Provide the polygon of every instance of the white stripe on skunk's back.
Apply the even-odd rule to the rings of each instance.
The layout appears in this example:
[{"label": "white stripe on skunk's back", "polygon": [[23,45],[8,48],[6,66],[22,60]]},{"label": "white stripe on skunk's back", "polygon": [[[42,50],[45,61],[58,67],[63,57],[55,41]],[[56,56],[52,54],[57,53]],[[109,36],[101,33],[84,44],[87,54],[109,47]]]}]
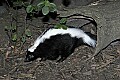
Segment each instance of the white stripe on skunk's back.
[{"label": "white stripe on skunk's back", "polygon": [[44,42],[46,38],[47,39],[48,39],[52,36],[54,36],[58,34],[64,35],[62,34],[70,34],[71,37],[82,38],[83,38],[83,41],[89,45],[95,47],[96,42],[94,42],[96,41],[92,39],[85,33],[80,29],[76,28],[67,28],[67,30],[61,29],[56,29],[52,28],[50,29],[40,36],[38,37],[36,41],[35,41],[33,46],[28,49],[28,51],[33,52],[34,52],[34,51],[39,44]]}]

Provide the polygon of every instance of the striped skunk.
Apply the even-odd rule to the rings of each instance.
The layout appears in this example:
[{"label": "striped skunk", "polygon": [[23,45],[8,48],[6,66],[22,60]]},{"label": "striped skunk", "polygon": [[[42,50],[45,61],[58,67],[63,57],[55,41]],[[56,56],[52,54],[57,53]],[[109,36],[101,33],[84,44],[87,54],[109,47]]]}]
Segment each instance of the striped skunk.
[{"label": "striped skunk", "polygon": [[[41,58],[41,61],[46,60],[57,60],[57,62],[61,62],[65,60],[69,55],[73,53],[75,48],[81,45],[85,44],[92,47],[95,47],[96,43],[96,40],[92,38],[89,34],[90,33],[86,33],[80,29],[75,27],[68,27],[67,30],[61,29],[56,29],[53,27],[51,28],[50,28],[45,31],[38,37],[34,43],[34,45],[27,50],[27,53],[25,58],[25,62],[29,62],[34,60],[38,58]],[[60,58],[60,59],[57,58],[61,57]]]}]

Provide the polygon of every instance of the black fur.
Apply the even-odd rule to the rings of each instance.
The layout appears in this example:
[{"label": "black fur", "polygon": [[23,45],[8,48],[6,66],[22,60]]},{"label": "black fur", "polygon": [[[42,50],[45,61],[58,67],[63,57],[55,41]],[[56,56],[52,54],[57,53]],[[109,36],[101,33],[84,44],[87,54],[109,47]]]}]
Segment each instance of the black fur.
[{"label": "black fur", "polygon": [[[65,60],[69,55],[73,53],[75,48],[83,44],[83,40],[81,38],[79,39],[75,37],[74,38],[72,37],[68,34],[63,34],[65,35],[57,34],[59,35],[51,36],[50,39],[47,39],[43,42],[45,43],[40,43],[40,45],[36,48],[34,52],[31,52],[27,51],[27,56],[26,54],[25,62],[29,62],[34,60],[38,58],[41,58],[41,60],[48,60],[46,59],[51,60],[57,60],[58,63],[59,62],[61,62]],[[58,60],[59,55],[60,57],[60,58],[58,61],[57,58]]]}]

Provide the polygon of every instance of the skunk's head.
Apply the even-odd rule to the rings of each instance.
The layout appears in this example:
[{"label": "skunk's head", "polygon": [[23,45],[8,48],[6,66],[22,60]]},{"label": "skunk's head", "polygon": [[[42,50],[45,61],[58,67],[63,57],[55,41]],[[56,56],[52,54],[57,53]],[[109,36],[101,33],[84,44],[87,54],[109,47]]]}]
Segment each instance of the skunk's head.
[{"label": "skunk's head", "polygon": [[24,62],[28,62],[32,61],[36,59],[36,55],[35,57],[34,52],[27,51],[27,52]]}]

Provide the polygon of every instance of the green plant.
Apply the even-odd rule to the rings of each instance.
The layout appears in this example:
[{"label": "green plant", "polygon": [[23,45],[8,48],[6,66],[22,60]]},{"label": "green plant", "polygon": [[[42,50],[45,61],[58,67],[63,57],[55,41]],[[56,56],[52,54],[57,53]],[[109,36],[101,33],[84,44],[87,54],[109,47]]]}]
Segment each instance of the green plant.
[{"label": "green plant", "polygon": [[34,11],[42,11],[43,16],[44,15],[46,15],[50,12],[54,12],[58,9],[57,8],[55,4],[48,1],[49,0],[45,0],[43,1],[42,1],[36,5],[31,5],[33,4],[28,5],[26,9],[27,13],[34,13]]},{"label": "green plant", "polygon": [[[16,22],[16,24],[14,24],[14,19],[13,19],[15,17],[11,16],[11,19],[12,19],[11,23],[10,23],[11,25],[5,26],[5,30],[7,34],[10,42],[10,46],[13,46],[16,47],[17,46],[16,43],[20,44],[21,48],[26,41],[26,38],[31,37],[32,35],[30,29],[28,29],[28,27],[26,25],[24,26],[24,30],[22,30],[22,32],[21,31],[19,31],[19,29],[18,29],[18,23],[17,24],[18,20],[15,21]],[[26,23],[25,24],[26,24]]]},{"label": "green plant", "polygon": [[67,21],[67,18],[63,18],[58,22],[60,23],[55,24],[55,28],[57,29],[61,29],[61,28],[66,30],[67,28],[67,26],[65,25]]},{"label": "green plant", "polygon": [[[18,48],[22,49],[27,39],[32,36],[32,34],[30,30],[27,22],[26,15],[24,15],[24,22],[20,23],[23,25],[21,26],[23,30],[21,32],[19,29],[19,21],[18,17],[19,9],[16,7],[20,6],[25,8],[22,9],[25,9],[26,13],[25,14],[31,13],[35,13],[41,11],[42,11],[43,16],[44,15],[48,15],[49,12],[54,12],[58,9],[57,8],[55,4],[50,2],[47,0],[41,0],[41,2],[36,5],[33,5],[29,3],[31,2],[26,3],[22,1],[24,0],[16,0],[18,1],[14,2],[13,7],[11,7],[15,9],[15,14],[12,14],[14,13],[10,10],[9,10],[11,21],[10,19],[10,24],[7,26],[5,26],[5,30],[8,36],[10,44],[9,46],[14,46],[14,48],[15,50],[17,46]],[[57,24],[55,22],[54,26],[55,24],[55,28],[60,29],[60,28],[65,29],[67,29],[67,26],[65,25],[67,21],[67,19],[66,18],[62,18]],[[34,16],[32,15],[31,15],[32,17]]]},{"label": "green plant", "polygon": [[[15,12],[14,14],[12,10],[9,10],[10,19],[9,23],[11,24],[5,26],[5,30],[7,35],[9,39],[9,47],[14,46],[14,50],[13,53],[15,51],[16,47],[18,47],[22,49],[23,46],[26,41],[26,39],[32,36],[30,29],[28,27],[30,26],[27,26],[27,22],[26,18],[24,18],[24,22],[20,23],[22,24],[20,27],[19,22],[20,19],[18,17],[18,13],[19,9],[18,11],[17,6],[22,6],[23,2],[22,4],[22,0],[18,0],[15,2],[13,2],[13,8],[15,9],[14,12]],[[21,31],[19,27],[23,28],[22,29]]]},{"label": "green plant", "polygon": [[9,26],[5,26],[5,31],[6,31],[8,35],[10,40],[12,41],[16,41],[17,39],[17,35],[15,33],[17,29],[15,25],[11,25]]}]

